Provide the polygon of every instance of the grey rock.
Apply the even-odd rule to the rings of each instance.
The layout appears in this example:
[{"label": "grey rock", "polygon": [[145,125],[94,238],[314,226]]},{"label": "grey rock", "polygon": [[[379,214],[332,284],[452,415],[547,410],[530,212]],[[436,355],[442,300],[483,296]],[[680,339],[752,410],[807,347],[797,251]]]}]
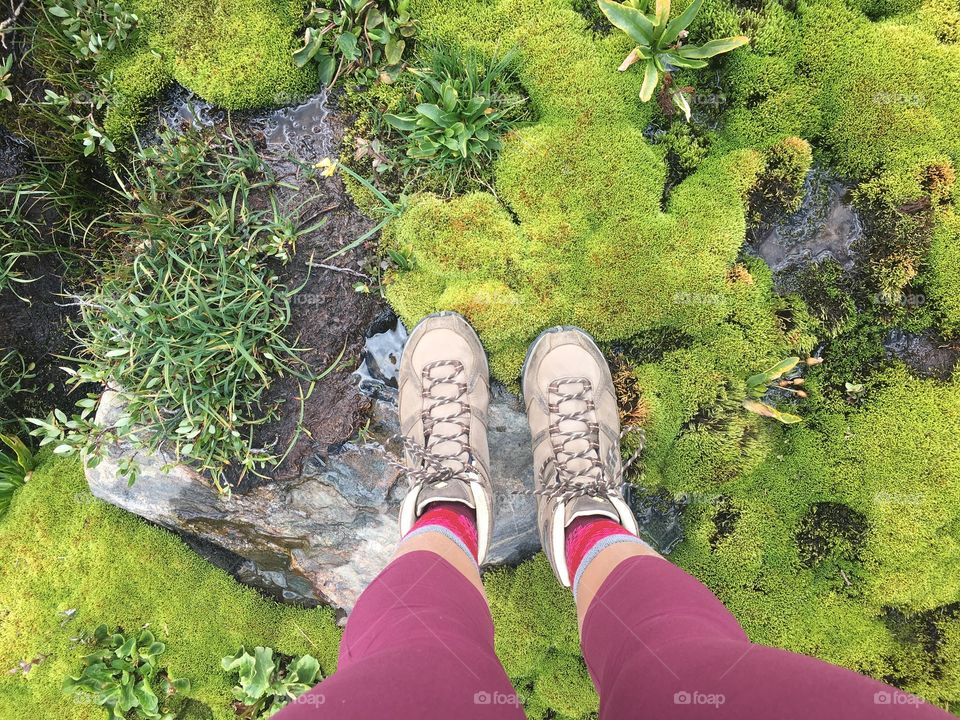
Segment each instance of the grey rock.
[{"label": "grey rock", "polygon": [[[345,443],[338,452],[325,458],[311,458],[297,479],[264,483],[244,493],[220,494],[208,480],[163,452],[150,456],[138,452],[139,478],[131,487],[118,473],[118,464],[135,451],[127,444],[107,446],[103,463],[87,471],[87,480],[95,496],[179,533],[191,535],[244,559],[237,576],[289,601],[313,604],[324,601],[349,612],[362,590],[389,561],[399,537],[398,508],[406,487],[389,461],[396,458],[397,446],[391,438],[397,431],[396,410],[387,392],[375,402],[371,422],[362,439]],[[539,550],[532,490],[532,456],[526,419],[516,399],[503,389],[495,390],[489,421],[493,473],[497,486],[495,528],[488,565],[520,562]],[[122,410],[121,396],[110,390],[103,395],[96,419],[106,425]]]}]

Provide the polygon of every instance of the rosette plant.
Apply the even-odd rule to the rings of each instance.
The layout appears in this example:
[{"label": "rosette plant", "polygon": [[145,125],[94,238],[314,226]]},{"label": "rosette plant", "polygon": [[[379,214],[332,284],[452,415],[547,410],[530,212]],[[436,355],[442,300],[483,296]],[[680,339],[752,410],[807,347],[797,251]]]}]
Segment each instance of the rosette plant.
[{"label": "rosette plant", "polygon": [[[682,14],[670,21],[671,0],[654,0],[651,12],[650,0],[628,0],[624,4],[607,0],[598,0],[599,7],[610,22],[637,43],[618,68],[623,73],[635,64],[642,63],[644,76],[639,98],[645,103],[651,99],[662,75],[668,75],[676,69],[697,69],[706,67],[708,58],[727,52],[750,42],[746,36],[736,36],[713,40],[699,46],[684,43],[688,28],[702,7],[703,0],[693,0]],[[681,89],[669,90],[673,102],[689,120],[690,112],[689,103]]]}]

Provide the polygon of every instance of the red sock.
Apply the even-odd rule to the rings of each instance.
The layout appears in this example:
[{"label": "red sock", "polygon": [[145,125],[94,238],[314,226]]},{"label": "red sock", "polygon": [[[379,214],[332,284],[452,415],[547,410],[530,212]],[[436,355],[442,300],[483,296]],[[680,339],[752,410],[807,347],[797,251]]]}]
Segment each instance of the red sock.
[{"label": "red sock", "polygon": [[439,529],[445,535],[452,535],[452,539],[458,540],[473,557],[475,561],[478,560],[478,535],[475,510],[460,502],[435,502],[429,504],[423,513],[417,520],[406,537],[421,533],[424,528]]},{"label": "red sock", "polygon": [[613,536],[626,536],[624,540],[640,542],[635,536],[618,523],[606,517],[593,515],[575,518],[567,527],[565,533],[565,556],[570,580],[572,584],[585,558],[596,545],[600,541]]}]

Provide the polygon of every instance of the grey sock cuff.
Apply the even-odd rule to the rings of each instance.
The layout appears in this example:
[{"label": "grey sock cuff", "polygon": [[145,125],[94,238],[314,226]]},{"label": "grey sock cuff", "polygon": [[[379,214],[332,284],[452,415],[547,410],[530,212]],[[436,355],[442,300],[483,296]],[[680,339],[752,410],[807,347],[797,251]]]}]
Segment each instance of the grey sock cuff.
[{"label": "grey sock cuff", "polygon": [[596,542],[590,550],[585,555],[576,571],[572,588],[575,598],[577,594],[579,585],[582,578],[583,573],[589,564],[606,548],[616,544],[622,543],[639,544],[653,551],[649,544],[637,537],[631,534],[618,534],[607,536]]},{"label": "grey sock cuff", "polygon": [[448,528],[440,525],[435,525],[427,524],[413,530],[402,538],[399,545],[401,545],[411,538],[419,536],[428,533],[438,533],[449,539],[459,547],[476,566],[477,560],[469,548],[460,537]]}]

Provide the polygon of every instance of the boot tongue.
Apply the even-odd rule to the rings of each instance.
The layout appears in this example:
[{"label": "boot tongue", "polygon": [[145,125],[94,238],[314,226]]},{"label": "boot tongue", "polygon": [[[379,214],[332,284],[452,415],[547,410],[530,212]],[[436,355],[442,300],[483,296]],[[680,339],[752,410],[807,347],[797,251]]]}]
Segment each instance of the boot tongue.
[{"label": "boot tongue", "polygon": [[459,479],[453,479],[446,482],[429,484],[424,487],[420,493],[416,510],[417,517],[421,515],[428,504],[436,502],[460,502],[476,510],[472,493],[467,482]]},{"label": "boot tongue", "polygon": [[581,496],[571,500],[566,504],[564,526],[568,526],[573,520],[579,517],[592,516],[606,517],[620,523],[622,522],[618,512],[609,500],[587,496]]}]

